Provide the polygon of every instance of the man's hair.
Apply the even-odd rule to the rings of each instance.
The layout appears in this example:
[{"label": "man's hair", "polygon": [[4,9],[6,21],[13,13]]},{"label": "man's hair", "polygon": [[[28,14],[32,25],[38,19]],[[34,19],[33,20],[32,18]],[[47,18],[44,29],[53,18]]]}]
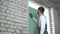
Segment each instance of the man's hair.
[{"label": "man's hair", "polygon": [[40,11],[43,15],[44,11],[44,8],[43,7],[39,7],[38,10],[40,10]]}]

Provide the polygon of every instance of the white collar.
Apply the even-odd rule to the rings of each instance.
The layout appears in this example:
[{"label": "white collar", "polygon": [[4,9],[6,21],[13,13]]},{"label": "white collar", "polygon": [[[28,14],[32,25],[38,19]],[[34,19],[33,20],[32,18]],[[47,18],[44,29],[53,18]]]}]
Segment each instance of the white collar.
[{"label": "white collar", "polygon": [[40,15],[40,17],[44,16],[45,15]]}]

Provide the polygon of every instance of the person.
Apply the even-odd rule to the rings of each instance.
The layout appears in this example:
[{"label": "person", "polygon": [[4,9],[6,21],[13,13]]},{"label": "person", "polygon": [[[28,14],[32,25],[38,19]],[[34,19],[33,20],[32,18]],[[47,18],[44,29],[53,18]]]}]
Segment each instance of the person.
[{"label": "person", "polygon": [[29,14],[32,19],[37,23],[37,27],[39,34],[48,34],[47,28],[47,24],[46,17],[42,14],[44,14],[44,10],[46,10],[42,7],[39,7],[37,13],[40,17],[39,18],[38,20],[35,19],[32,13]]}]

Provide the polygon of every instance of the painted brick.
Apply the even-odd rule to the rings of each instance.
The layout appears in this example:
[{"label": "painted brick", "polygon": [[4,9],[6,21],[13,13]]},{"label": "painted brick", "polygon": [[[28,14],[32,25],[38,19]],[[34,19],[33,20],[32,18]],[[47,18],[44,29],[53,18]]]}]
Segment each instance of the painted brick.
[{"label": "painted brick", "polygon": [[4,27],[6,25],[2,23],[1,22],[1,27]]},{"label": "painted brick", "polygon": [[15,32],[15,30],[10,28],[7,28],[7,31],[10,32]]},{"label": "painted brick", "polygon": [[4,27],[0,27],[0,31],[6,31],[6,28]]},{"label": "painted brick", "polygon": [[4,26],[9,28],[9,24],[4,24],[6,25]]},{"label": "painted brick", "polygon": [[19,33],[12,33],[15,34],[21,34]]},{"label": "painted brick", "polygon": [[16,29],[17,27],[18,26],[10,25],[10,28],[12,28]]},{"label": "painted brick", "polygon": [[2,8],[1,10],[3,11],[0,12],[6,12],[6,9]]},{"label": "painted brick", "polygon": [[12,32],[4,32],[4,34],[12,34]]},{"label": "painted brick", "polygon": [[7,9],[7,7],[3,5],[0,5],[0,9],[1,8]]},{"label": "painted brick", "polygon": [[29,33],[27,31],[23,31],[23,33]]},{"label": "painted brick", "polygon": [[20,24],[20,20],[15,19],[7,17],[6,16],[6,20],[12,21],[18,23],[19,22]]},{"label": "painted brick", "polygon": [[[28,30],[27,32],[28,25],[27,27],[28,21],[28,10],[27,6],[28,8],[28,3],[27,2],[29,1],[23,0],[1,0],[0,3],[0,12],[1,10],[0,14],[1,18],[0,16],[0,25],[1,23],[0,27],[0,31],[3,31],[1,32],[0,33],[1,34],[23,34],[23,31],[26,30],[25,34],[27,34]],[[25,26],[24,27],[24,25],[25,25]]]},{"label": "painted brick", "polygon": [[19,29],[15,29],[15,30],[17,33],[21,33]]},{"label": "painted brick", "polygon": [[24,25],[20,23],[16,23],[17,26],[22,26]]},{"label": "painted brick", "polygon": [[19,28],[22,32],[23,28],[24,27],[17,27],[18,30]]},{"label": "painted brick", "polygon": [[0,16],[1,15],[7,16],[9,14],[2,12],[0,12]]},{"label": "painted brick", "polygon": [[13,34],[10,32],[0,32],[0,34]]},{"label": "painted brick", "polygon": [[16,19],[16,16],[12,15],[13,14],[8,14],[7,17],[11,18]]},{"label": "painted brick", "polygon": [[5,19],[6,17],[4,15],[0,15],[0,19]]},{"label": "painted brick", "polygon": [[7,21],[6,20],[0,19],[0,22],[3,23],[7,23]]}]

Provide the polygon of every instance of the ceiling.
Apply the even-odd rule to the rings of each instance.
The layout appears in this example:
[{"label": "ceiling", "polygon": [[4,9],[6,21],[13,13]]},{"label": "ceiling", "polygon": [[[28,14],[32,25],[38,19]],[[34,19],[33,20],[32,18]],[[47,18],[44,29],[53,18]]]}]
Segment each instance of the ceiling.
[{"label": "ceiling", "polygon": [[55,4],[56,5],[60,5],[60,0],[48,0],[51,2]]},{"label": "ceiling", "polygon": [[[47,6],[49,4],[54,6],[57,5],[55,6],[60,6],[60,0],[33,0],[34,1],[38,2],[38,3],[46,2]],[[33,1],[31,0],[29,0],[31,1]],[[43,3],[43,4],[44,4],[45,3]]]}]

